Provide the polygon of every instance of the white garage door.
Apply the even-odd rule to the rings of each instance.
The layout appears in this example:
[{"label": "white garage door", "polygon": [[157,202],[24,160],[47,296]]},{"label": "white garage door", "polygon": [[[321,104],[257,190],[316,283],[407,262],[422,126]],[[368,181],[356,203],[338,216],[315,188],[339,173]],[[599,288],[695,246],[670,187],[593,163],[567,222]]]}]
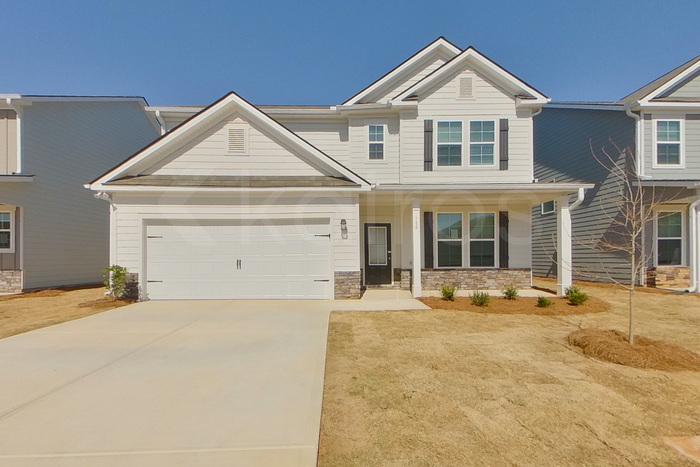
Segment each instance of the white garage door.
[{"label": "white garage door", "polygon": [[300,223],[291,221],[248,221],[236,223],[186,223],[152,224],[147,226],[146,292],[149,299],[286,299],[290,298],[323,299],[331,298],[330,228],[327,218]]}]

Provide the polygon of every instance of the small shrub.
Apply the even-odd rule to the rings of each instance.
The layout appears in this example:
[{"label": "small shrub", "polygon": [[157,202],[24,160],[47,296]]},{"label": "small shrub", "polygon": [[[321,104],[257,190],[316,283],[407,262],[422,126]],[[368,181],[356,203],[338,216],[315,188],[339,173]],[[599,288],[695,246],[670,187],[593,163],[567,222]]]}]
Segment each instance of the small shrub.
[{"label": "small shrub", "polygon": [[589,298],[587,294],[582,291],[579,286],[573,285],[567,288],[565,292],[570,304],[577,306],[581,305],[586,302]]},{"label": "small shrub", "polygon": [[452,285],[447,285],[442,287],[441,291],[441,295],[443,300],[454,301],[456,294],[457,289],[456,286]]},{"label": "small shrub", "polygon": [[128,272],[126,268],[114,264],[113,266],[105,268],[103,271],[103,278],[105,286],[109,289],[110,295],[115,298],[122,298],[126,292],[127,280],[127,276]]},{"label": "small shrub", "polygon": [[508,300],[514,300],[517,298],[519,289],[514,285],[512,284],[508,284],[510,285],[506,285],[502,291],[503,297]]},{"label": "small shrub", "polygon": [[552,305],[552,301],[548,298],[544,296],[538,296],[536,306],[540,308],[546,308],[551,306]]},{"label": "small shrub", "polygon": [[487,307],[490,302],[490,295],[486,292],[482,292],[477,290],[472,294],[470,294],[471,303],[476,306],[483,307]]}]

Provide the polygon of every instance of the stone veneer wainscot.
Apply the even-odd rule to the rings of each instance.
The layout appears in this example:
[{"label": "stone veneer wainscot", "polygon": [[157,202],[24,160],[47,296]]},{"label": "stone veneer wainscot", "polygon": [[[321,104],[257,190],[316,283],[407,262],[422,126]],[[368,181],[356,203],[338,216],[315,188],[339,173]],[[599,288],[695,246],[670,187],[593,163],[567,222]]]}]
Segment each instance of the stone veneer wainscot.
[{"label": "stone veneer wainscot", "polygon": [[334,295],[334,299],[359,299],[361,295],[361,271],[336,271],[334,275],[335,280]]},{"label": "stone veneer wainscot", "polygon": [[5,270],[0,272],[0,292],[4,293],[19,292],[21,291],[21,270]]},{"label": "stone veneer wainscot", "polygon": [[512,284],[519,288],[530,288],[532,283],[531,278],[531,269],[527,268],[521,269],[426,269],[422,270],[422,288],[425,290],[439,290],[446,285],[455,285],[459,289],[473,290],[477,289],[490,290],[501,290],[504,286]]}]

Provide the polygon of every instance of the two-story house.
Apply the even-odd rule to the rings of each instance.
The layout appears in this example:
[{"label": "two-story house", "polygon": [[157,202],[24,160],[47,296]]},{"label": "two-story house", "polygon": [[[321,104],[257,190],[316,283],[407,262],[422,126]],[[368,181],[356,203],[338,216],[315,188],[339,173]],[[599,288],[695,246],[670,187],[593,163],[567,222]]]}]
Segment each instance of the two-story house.
[{"label": "two-story house", "polygon": [[[647,207],[654,214],[646,225],[639,247],[643,249],[647,264],[638,277],[638,282],[661,287],[680,288],[697,291],[700,282],[699,267],[698,206],[700,202],[700,57],[697,57],[615,103],[564,103],[548,105],[535,120],[535,142],[536,176],[542,181],[574,182],[582,180],[595,182],[595,189],[588,191],[583,202],[573,215],[575,237],[573,257],[574,275],[583,279],[628,281],[630,276],[629,257],[624,251],[609,251],[595,247],[615,230],[616,217],[621,215],[619,202],[620,183],[592,155],[604,160],[603,148],[628,168],[631,186],[641,186]],[[551,274],[556,264],[553,237],[556,222],[555,203],[550,201],[533,211],[533,262],[535,275]],[[623,150],[631,159],[627,160],[614,145]]]},{"label": "two-story house", "polygon": [[[582,198],[584,183],[536,183],[533,174],[533,117],[549,99],[471,47],[462,50],[441,37],[341,104],[330,106],[254,106],[232,92],[206,108],[160,107],[151,109],[168,132],[87,186],[111,203],[110,262],[126,267],[137,278],[142,298],[357,298],[363,286],[394,286],[412,290],[414,297],[452,283],[463,289],[498,289],[509,283],[528,288],[531,284],[531,206],[553,198],[565,200],[573,193]],[[563,201],[558,207],[561,257],[570,255],[569,206]],[[559,270],[560,289],[571,283],[566,262]]]},{"label": "two-story house", "polygon": [[14,292],[25,289],[84,284],[101,282],[101,270],[108,265],[109,216],[108,206],[83,188],[83,184],[158,136],[159,124],[152,114],[146,111],[147,102],[141,97],[99,97],[14,95],[0,95],[0,292]]}]

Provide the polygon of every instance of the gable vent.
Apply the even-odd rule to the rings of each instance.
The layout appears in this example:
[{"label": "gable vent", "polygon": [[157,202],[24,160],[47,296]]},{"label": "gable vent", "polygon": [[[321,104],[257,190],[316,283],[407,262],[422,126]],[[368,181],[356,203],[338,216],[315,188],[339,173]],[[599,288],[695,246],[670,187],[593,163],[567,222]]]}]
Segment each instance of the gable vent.
[{"label": "gable vent", "polygon": [[228,129],[228,153],[244,153],[246,150],[246,133],[245,128],[239,128],[233,127]]},{"label": "gable vent", "polygon": [[473,79],[469,77],[464,77],[459,79],[459,98],[473,98]]}]

